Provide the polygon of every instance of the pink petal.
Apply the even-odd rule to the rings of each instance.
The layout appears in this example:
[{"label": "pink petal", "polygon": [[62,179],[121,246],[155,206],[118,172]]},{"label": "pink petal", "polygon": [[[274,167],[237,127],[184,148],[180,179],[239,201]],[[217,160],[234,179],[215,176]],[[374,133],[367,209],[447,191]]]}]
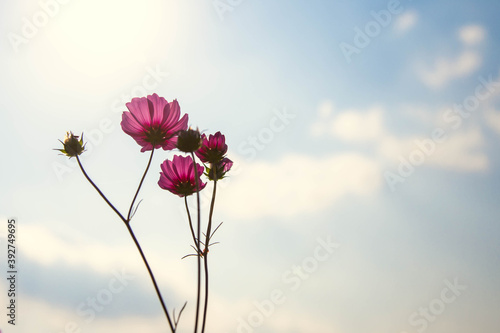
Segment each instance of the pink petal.
[{"label": "pink petal", "polygon": [[136,120],[141,125],[146,128],[150,127],[151,123],[151,119],[148,99],[144,97],[140,98],[133,98],[131,102],[127,103],[126,105],[129,110],[131,114]]},{"label": "pink petal", "polygon": [[167,179],[172,182],[176,177],[176,175],[174,171],[173,170],[173,164],[171,161],[167,160],[162,165],[162,169]]},{"label": "pink petal", "polygon": [[176,123],[179,119],[180,115],[180,107],[178,102],[176,99],[169,103],[169,110],[167,116],[167,117],[164,121],[164,126],[169,127],[170,127]]},{"label": "pink petal", "polygon": [[124,132],[130,135],[138,134],[144,131],[144,129],[131,114],[130,112],[124,112],[122,115],[122,119],[121,126]]},{"label": "pink petal", "polygon": [[164,121],[165,109],[167,109],[167,114],[169,109],[169,104],[165,99],[165,98],[159,96],[155,93],[156,94],[150,95],[147,97],[149,101],[153,104],[153,108],[154,112],[151,115],[152,123],[153,127],[155,125],[160,125]]},{"label": "pink petal", "polygon": [[185,114],[177,123],[173,124],[172,124],[173,126],[168,131],[174,133],[181,130],[187,130],[188,125],[188,114]]},{"label": "pink petal", "polygon": [[173,137],[163,142],[162,146],[163,150],[171,150],[176,148],[177,141],[177,137]]},{"label": "pink petal", "polygon": [[141,145],[140,143],[138,144],[142,146],[141,151],[142,152],[153,150],[153,147],[151,143],[146,143],[145,145]]}]

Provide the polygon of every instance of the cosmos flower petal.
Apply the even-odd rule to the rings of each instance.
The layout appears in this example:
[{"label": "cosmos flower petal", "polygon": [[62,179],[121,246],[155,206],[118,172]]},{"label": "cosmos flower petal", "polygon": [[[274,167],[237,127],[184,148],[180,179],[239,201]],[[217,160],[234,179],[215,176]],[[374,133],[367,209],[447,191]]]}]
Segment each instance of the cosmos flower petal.
[{"label": "cosmos flower petal", "polygon": [[171,150],[175,148],[176,148],[177,141],[177,137],[175,136],[165,141],[162,145],[163,150]]},{"label": "cosmos flower petal", "polygon": [[149,108],[149,103],[147,98],[143,97],[141,98],[133,98],[131,102],[127,103],[126,105],[129,110],[131,115],[135,118],[137,122],[146,128],[151,126],[151,120]]},{"label": "cosmos flower petal", "polygon": [[188,114],[185,114],[177,123],[173,125],[170,129],[173,132],[177,132],[181,130],[186,130],[188,126],[188,118],[189,120]]},{"label": "cosmos flower petal", "polygon": [[180,116],[180,106],[177,100],[176,99],[169,103],[169,111],[167,115],[166,113],[166,118],[164,121],[164,126],[172,127],[178,120]]},{"label": "cosmos flower petal", "polygon": [[225,136],[220,133],[220,131],[213,135],[209,135],[208,140],[205,134],[203,137],[202,145],[199,150],[195,153],[201,161],[205,163],[218,163],[224,158],[228,148],[225,142]]},{"label": "cosmos flower petal", "polygon": [[165,150],[170,150],[176,148],[177,136],[177,131],[187,129],[188,115],[186,114],[180,120],[180,107],[176,99],[169,104],[163,97],[153,94],[146,97],[138,98],[133,98],[132,101],[126,104],[129,111],[125,111],[122,116],[121,126],[124,132],[129,135],[142,147],[140,152],[161,148]]},{"label": "cosmos flower petal", "polygon": [[152,123],[153,126],[158,126],[162,124],[164,120],[164,116],[169,113],[169,103],[165,100],[166,99],[155,94],[148,96],[148,100],[153,104],[153,114],[151,115]]},{"label": "cosmos flower petal", "polygon": [[144,129],[141,124],[137,122],[136,118],[133,117],[131,113],[125,111],[122,115],[122,119],[121,126],[124,132],[130,135],[137,135],[143,132]]},{"label": "cosmos flower petal", "polygon": [[[163,189],[165,189],[181,197],[190,195],[196,192],[196,181],[194,171],[192,158],[189,156],[184,157],[176,154],[171,160],[165,160],[161,165],[160,180],[159,178],[158,185]],[[200,176],[203,174],[204,168],[196,162],[198,173],[199,190],[202,190],[206,185],[206,183],[202,182]]]},{"label": "cosmos flower petal", "polygon": [[[178,132],[182,130],[186,130],[188,126],[188,116],[186,113],[180,120],[171,127],[169,128],[168,132],[173,134]],[[177,140],[177,135],[173,136],[167,140],[166,139],[162,145],[163,150],[170,150],[176,148]]]}]

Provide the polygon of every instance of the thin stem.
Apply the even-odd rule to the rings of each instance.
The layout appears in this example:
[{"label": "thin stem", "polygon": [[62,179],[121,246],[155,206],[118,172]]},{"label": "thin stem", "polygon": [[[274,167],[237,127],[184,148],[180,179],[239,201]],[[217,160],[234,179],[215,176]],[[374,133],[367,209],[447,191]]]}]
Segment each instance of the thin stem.
[{"label": "thin stem", "polygon": [[[189,208],[187,201],[187,196],[184,196],[184,200],[188,218],[190,228],[194,243],[195,243],[195,246],[199,246],[198,245],[195,233],[193,227],[190,213]],[[196,250],[198,256],[200,252],[200,248],[197,247]]]},{"label": "thin stem", "polygon": [[130,222],[131,216],[132,211],[134,203],[137,197],[149,168],[150,167],[154,152],[154,149],[152,149],[151,152],[151,154],[146,168],[140,182],[133,199],[130,206],[127,217],[127,222]]},{"label": "thin stem", "polygon": [[217,180],[214,176],[214,183],[212,197],[209,214],[209,219],[207,229],[205,246],[205,250],[209,249],[208,248],[209,242],[211,235],[212,219],[214,208],[216,193],[217,184]]},{"label": "thin stem", "polygon": [[76,156],[77,161],[82,172],[86,178],[90,183],[96,190],[105,201],[120,218],[127,225],[127,221],[123,216],[107,198],[97,186],[90,178],[83,167],[80,160],[78,156]]},{"label": "thin stem", "polygon": [[201,333],[204,333],[205,328],[207,311],[208,307],[209,283],[208,260],[208,253],[209,253],[208,249],[210,242],[211,232],[212,218],[213,214],[216,195],[217,181],[216,175],[215,174],[212,198],[210,207],[209,218],[206,235],[204,255],[205,280],[205,300],[204,307]]},{"label": "thin stem", "polygon": [[184,309],[185,309],[185,308],[187,304],[187,302],[185,302],[179,313],[179,314],[176,319],[175,316],[175,308],[173,312],[175,331],[177,328],[177,326]]},{"label": "thin stem", "polygon": [[127,219],[123,216],[107,198],[97,186],[90,178],[86,172],[78,156],[76,156],[79,166],[81,170],[85,177],[96,190],[105,201],[113,210],[120,218],[125,224],[139,251],[143,261],[147,269],[163,309],[168,321],[172,333],[175,333],[175,328],[173,324],[164,301],[162,297],[153,274],[138,241],[135,236],[133,232],[129,223],[130,221],[130,216],[132,209],[133,205],[141,187],[152,160],[153,152],[152,152],[145,172],[143,175],[131,205]]},{"label": "thin stem", "polygon": [[[201,225],[200,218],[201,220],[200,213],[200,204],[199,185],[198,172],[194,154],[195,153],[191,152],[191,156],[193,161],[193,165],[195,177],[196,190],[197,200],[197,230],[196,247],[199,252],[200,246],[200,233]],[[201,288],[201,261],[200,257],[201,253],[198,253],[197,258],[197,295],[196,312],[194,333],[197,333],[198,329],[199,313],[200,304]]]},{"label": "thin stem", "polygon": [[160,301],[164,312],[167,318],[172,333],[175,333],[175,328],[173,324],[169,314],[166,306],[164,302],[157,284],[152,271],[144,254],[140,245],[131,228],[130,224],[126,224],[128,230],[136,246],[139,251],[143,261],[147,269],[154,286],[155,290]]},{"label": "thin stem", "polygon": [[204,333],[205,329],[206,319],[208,304],[208,286],[209,282],[208,261],[208,251],[206,251],[204,255],[204,261],[205,281],[205,297],[203,315],[201,333]]}]

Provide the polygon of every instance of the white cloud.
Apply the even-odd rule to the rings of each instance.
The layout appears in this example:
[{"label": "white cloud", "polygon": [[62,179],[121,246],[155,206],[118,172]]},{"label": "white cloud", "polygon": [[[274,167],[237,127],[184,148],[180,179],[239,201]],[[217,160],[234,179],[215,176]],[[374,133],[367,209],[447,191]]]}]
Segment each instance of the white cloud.
[{"label": "white cloud", "polygon": [[[42,225],[23,224],[23,237],[19,239],[19,247],[23,248],[24,255],[31,260],[43,266],[63,264],[80,269],[84,268],[97,274],[110,274],[111,271],[124,269],[129,274],[133,276],[146,276],[146,269],[132,240],[128,240],[122,245],[102,243],[92,239],[81,237],[75,234],[60,231],[56,233]],[[158,251],[168,251],[171,244],[165,244],[165,249],[157,248],[146,255],[149,263],[154,269],[155,278],[159,281],[167,281],[181,295],[192,295],[194,291],[190,284],[191,278],[190,268],[178,260],[181,256],[167,258]],[[136,232],[144,251],[147,251],[149,244],[146,237],[139,237],[139,233]],[[170,274],[173,270],[177,274]],[[186,243],[186,249],[190,248]],[[144,283],[150,283],[146,279]]]},{"label": "white cloud", "polygon": [[148,332],[155,333],[165,332],[166,322],[165,317],[137,316],[118,317],[112,318],[106,318],[105,312],[96,312],[96,318],[89,321],[88,315],[82,316],[78,316],[76,311],[78,303],[72,308],[54,306],[42,300],[38,300],[27,297],[23,297],[19,300],[22,305],[21,310],[30,320],[17,320],[16,325],[20,332],[37,332],[41,333],[58,332],[86,332],[91,331],[95,333],[111,332],[118,331],[122,333],[130,333],[142,331],[146,328]]},{"label": "white cloud", "polygon": [[365,142],[380,138],[383,134],[382,114],[383,112],[381,108],[375,107],[365,112],[361,112],[356,110],[347,110],[337,115],[331,122],[331,132],[335,138],[336,137],[347,142]]},{"label": "white cloud", "polygon": [[480,129],[478,128],[471,129],[452,133],[443,143],[437,144],[435,152],[430,155],[427,162],[432,165],[445,169],[451,169],[459,171],[482,171],[487,169],[489,164],[487,155],[483,152],[484,138]]},{"label": "white cloud", "polygon": [[388,164],[393,165],[400,163],[401,158],[408,160],[413,155],[418,155],[423,156],[423,162],[426,165],[449,170],[477,172],[488,168],[488,156],[483,152],[484,144],[484,139],[479,127],[471,130],[463,130],[456,132],[445,132],[443,140],[439,142],[432,140],[430,136],[415,136],[403,138],[399,138],[392,136],[387,136],[378,142],[378,150],[380,155],[385,159]]},{"label": "white cloud", "polygon": [[488,125],[498,134],[500,134],[500,112],[498,112],[496,111],[491,109],[486,112],[485,113],[485,117]]},{"label": "white cloud", "polygon": [[[241,172],[231,180],[231,184],[222,194],[221,204],[225,212],[231,215],[251,219],[267,216],[289,217],[326,208],[347,195],[367,195],[375,192],[380,188],[382,169],[388,166],[396,166],[402,158],[407,158],[419,148],[415,143],[430,139],[430,133],[439,126],[436,120],[434,124],[431,119],[440,119],[442,115],[439,111],[430,117],[431,131],[422,135],[394,135],[384,125],[385,110],[381,107],[372,107],[365,110],[334,110],[332,101],[325,101],[319,105],[316,119],[310,128],[310,135],[317,137],[329,136],[347,144],[368,145],[373,148],[371,154],[356,152],[328,155],[319,158],[306,155],[292,154],[286,155],[275,161],[261,161],[250,163],[236,160]],[[448,128],[445,132],[446,139],[441,142],[435,142],[431,153],[425,155],[425,165],[448,170],[478,172],[488,168],[488,157],[484,152],[484,139],[480,129],[454,129]],[[467,72],[466,60],[460,60],[457,72]],[[467,59],[468,52],[462,56]]]},{"label": "white cloud", "polygon": [[[377,148],[380,155],[389,165],[393,165],[400,163],[401,158],[408,160],[412,154],[419,154],[424,157],[423,164],[443,169],[462,171],[481,171],[487,169],[488,165],[488,156],[483,152],[484,144],[484,139],[479,127],[471,130],[464,130],[456,132],[445,132],[444,137],[445,139],[441,142],[434,141],[428,136],[413,136],[404,138],[400,138],[393,136],[384,136],[377,144]],[[423,153],[415,153],[420,150]]]},{"label": "white cloud", "polygon": [[316,316],[297,311],[292,312],[290,311],[277,311],[269,322],[268,326],[272,327],[272,332],[280,333],[299,332],[308,332],[323,333],[340,332],[340,330],[332,328],[332,319],[328,321],[328,318]]},{"label": "white cloud", "polygon": [[480,43],[485,39],[486,33],[485,29],[482,26],[478,25],[469,25],[461,28],[458,33],[460,38],[464,44],[469,45],[475,45]]},{"label": "white cloud", "polygon": [[[21,311],[31,320],[17,320],[16,325],[20,332],[50,333],[55,332],[90,332],[97,333],[112,332],[129,333],[145,331],[155,333],[165,332],[168,326],[165,316],[138,315],[108,316],[106,310],[123,300],[118,296],[109,304],[105,304],[103,311],[95,311],[95,318],[89,319],[88,314],[78,316],[77,309],[81,302],[87,302],[86,298],[77,300],[73,306],[51,304],[46,301],[25,296],[21,296],[19,302],[22,306]],[[286,304],[276,305],[271,317],[264,317],[261,328],[272,328],[272,332],[283,333],[290,332],[294,329],[299,332],[312,332],[324,333],[331,332],[331,323],[329,318],[304,311],[304,308],[298,309],[291,308]],[[242,318],[246,323],[250,314],[258,311],[254,304],[255,298],[245,299],[229,300],[222,298],[216,293],[211,293],[210,298],[209,316],[207,323],[207,331],[218,332],[236,332],[239,325],[238,318]],[[180,319],[179,328],[183,333],[193,326],[189,319],[193,317],[195,312],[188,306]],[[138,306],[129,303],[129,307]],[[172,315],[173,307],[169,306]],[[89,304],[87,309],[92,309]]]},{"label": "white cloud", "polygon": [[486,32],[483,27],[477,25],[463,26],[458,32],[459,38],[463,44],[463,49],[459,55],[453,59],[441,57],[437,58],[434,64],[430,69],[421,67],[418,71],[421,80],[427,85],[432,88],[440,88],[444,86],[449,82],[454,79],[466,76],[477,70],[482,65],[482,57],[476,47],[479,44],[485,39]]},{"label": "white cloud", "polygon": [[408,31],[410,29],[417,23],[418,19],[418,14],[416,11],[412,10],[411,11],[407,11],[399,16],[397,18],[394,27],[395,31],[399,33],[403,33]]},{"label": "white cloud", "polygon": [[500,135],[500,110],[498,110],[498,106],[500,103],[500,89],[498,89],[500,80],[500,73],[496,78],[492,79],[493,85],[494,90],[491,91],[491,96],[484,101],[486,104],[482,113],[484,117],[486,124],[498,134]]},{"label": "white cloud", "polygon": [[318,114],[321,120],[322,119],[326,119],[330,116],[331,116],[334,111],[334,106],[331,100],[326,100],[321,103],[320,104],[318,108]]},{"label": "white cloud", "polygon": [[438,88],[442,87],[451,80],[457,78],[465,76],[475,71],[480,67],[482,60],[480,54],[474,51],[465,51],[453,60],[442,58],[437,59],[435,64],[431,70],[421,70],[419,74],[422,81],[427,85],[433,88]]},{"label": "white cloud", "polygon": [[263,216],[272,216],[291,217],[303,213],[312,212],[328,207],[344,196],[349,194],[366,195],[375,192],[381,185],[381,171],[375,161],[356,153],[348,153],[321,157],[293,154],[287,155],[275,162],[262,161],[246,164],[242,161],[235,160],[241,165],[241,173],[231,181],[231,185],[221,195],[221,207],[226,213],[236,216],[251,219]]},{"label": "white cloud", "polygon": [[317,115],[318,115],[318,119],[310,126],[309,131],[311,135],[317,137],[325,134],[327,130],[327,125],[325,121],[332,115],[334,111],[334,106],[331,100],[325,100],[319,104]]},{"label": "white cloud", "polygon": [[130,247],[122,248],[115,247],[111,249],[106,245],[93,242],[88,242],[74,234],[65,233],[64,235],[56,235],[47,228],[41,225],[25,225],[23,228],[23,236],[19,241],[23,246],[26,257],[43,265],[50,265],[58,263],[63,263],[72,266],[80,266],[89,267],[98,272],[109,272],[109,267],[118,264],[129,266],[129,261],[124,259],[124,253],[132,254]]},{"label": "white cloud", "polygon": [[395,163],[399,161],[399,156],[406,155],[413,149],[415,137],[399,138],[395,136],[390,135],[386,135],[380,140],[376,144],[376,148],[379,155],[386,162],[390,164]]},{"label": "white cloud", "polygon": [[[487,169],[489,164],[488,158],[484,151],[484,139],[480,128],[443,129],[445,138],[439,142],[435,141],[429,143],[431,139],[430,135],[422,135],[396,136],[384,127],[384,108],[377,107],[364,111],[349,110],[337,112],[328,122],[333,130],[327,134],[346,143],[366,143],[370,144],[381,168],[385,166],[393,167],[399,164],[402,158],[408,160],[412,154],[423,155],[416,150],[422,150],[423,142],[428,143],[423,159],[426,165],[443,169],[475,172]],[[442,122],[443,112],[417,114],[433,128],[448,128]],[[487,115],[492,127],[497,128],[500,134],[500,116],[490,111]],[[412,110],[412,114],[416,114],[416,110]]]},{"label": "white cloud", "polygon": [[318,137],[328,134],[345,141],[350,142],[366,142],[382,136],[382,116],[383,110],[379,107],[374,107],[364,111],[354,110],[356,109],[345,110],[339,113],[333,114],[333,103],[330,101],[324,101],[318,106],[317,119],[311,125],[309,129],[310,134],[314,137]]}]

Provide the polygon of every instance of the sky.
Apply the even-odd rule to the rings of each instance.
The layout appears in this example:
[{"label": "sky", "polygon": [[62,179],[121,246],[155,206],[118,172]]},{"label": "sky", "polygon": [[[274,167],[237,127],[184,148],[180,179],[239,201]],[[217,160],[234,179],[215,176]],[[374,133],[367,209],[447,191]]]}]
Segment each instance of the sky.
[{"label": "sky", "polygon": [[[168,326],[143,263],[124,225],[85,179],[75,161],[57,153],[66,132],[83,133],[88,148],[80,158],[90,176],[121,212],[127,211],[149,157],[120,127],[121,115],[130,99],[156,93],[170,101],[177,99],[191,126],[208,133],[223,132],[235,167],[218,185],[214,221],[224,223],[215,235],[210,254],[210,293],[207,332],[248,333],[435,333],[496,333],[500,324],[500,245],[499,241],[500,129],[499,3],[495,1],[361,1],[165,0],[127,1],[25,0],[0,3],[0,140],[2,156],[0,203],[0,241],[4,278],[0,279],[3,312],[0,327],[2,332],[68,333],[73,332],[167,332]],[[194,318],[196,260],[182,257],[192,251],[183,200],[157,186],[161,162],[180,152],[157,150],[138,199],[142,201],[131,223],[158,281],[169,309],[178,311],[188,301],[177,332],[191,332]],[[16,296],[10,297],[7,271],[8,223],[14,220],[16,233]],[[201,191],[202,221],[206,224],[212,184]],[[7,307],[12,298],[16,303],[16,325],[8,324]],[[195,210],[195,199],[189,198],[190,209]]]}]

